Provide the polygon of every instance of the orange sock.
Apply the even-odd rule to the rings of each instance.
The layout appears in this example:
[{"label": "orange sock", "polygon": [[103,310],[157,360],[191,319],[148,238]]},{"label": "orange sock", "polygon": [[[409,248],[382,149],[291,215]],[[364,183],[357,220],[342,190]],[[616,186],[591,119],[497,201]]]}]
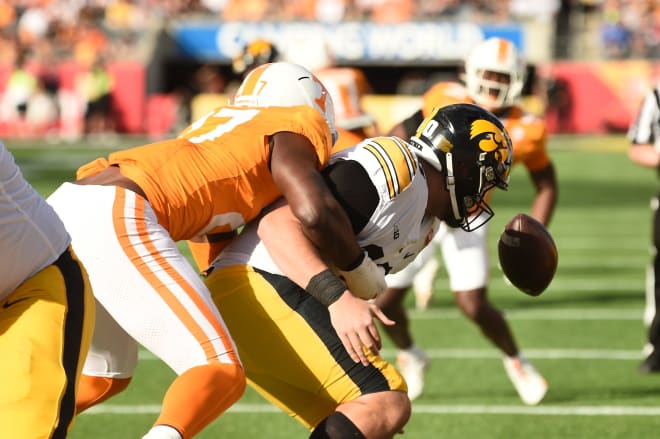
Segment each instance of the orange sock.
[{"label": "orange sock", "polygon": [[121,392],[129,385],[131,378],[117,379],[102,377],[89,376],[83,374],[80,379],[76,400],[76,412],[80,413],[90,407],[100,403]]},{"label": "orange sock", "polygon": [[178,430],[184,438],[189,438],[194,436],[237,401],[243,395],[246,385],[244,370],[240,365],[215,362],[209,364],[192,368],[176,378],[169,388],[164,397],[161,414],[154,425],[168,425]]}]

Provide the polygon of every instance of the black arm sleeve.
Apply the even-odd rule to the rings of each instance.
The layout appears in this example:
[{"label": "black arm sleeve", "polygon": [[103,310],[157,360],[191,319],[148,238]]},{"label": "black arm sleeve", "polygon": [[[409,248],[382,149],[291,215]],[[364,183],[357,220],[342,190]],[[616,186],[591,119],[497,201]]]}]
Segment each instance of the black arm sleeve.
[{"label": "black arm sleeve", "polygon": [[351,222],[353,230],[356,235],[365,227],[372,215],[378,205],[379,199],[378,193],[366,171],[359,163],[353,160],[341,160],[325,168],[322,172],[327,185],[335,197],[345,210]]},{"label": "black arm sleeve", "polygon": [[405,130],[407,137],[412,137],[416,133],[417,129],[421,123],[424,119],[423,113],[421,109],[409,117],[402,122],[402,124]]}]

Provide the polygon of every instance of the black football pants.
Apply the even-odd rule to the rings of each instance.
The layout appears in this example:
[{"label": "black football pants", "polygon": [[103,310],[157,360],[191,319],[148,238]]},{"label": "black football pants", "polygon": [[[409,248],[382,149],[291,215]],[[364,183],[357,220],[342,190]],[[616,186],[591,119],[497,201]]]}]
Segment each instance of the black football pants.
[{"label": "black football pants", "polygon": [[660,351],[660,313],[658,308],[660,307],[660,210],[658,206],[660,202],[660,194],[652,201],[653,217],[653,235],[652,237],[654,250],[652,264],[653,262],[653,280],[655,304],[655,313],[649,331],[649,341],[653,346],[655,350]]}]

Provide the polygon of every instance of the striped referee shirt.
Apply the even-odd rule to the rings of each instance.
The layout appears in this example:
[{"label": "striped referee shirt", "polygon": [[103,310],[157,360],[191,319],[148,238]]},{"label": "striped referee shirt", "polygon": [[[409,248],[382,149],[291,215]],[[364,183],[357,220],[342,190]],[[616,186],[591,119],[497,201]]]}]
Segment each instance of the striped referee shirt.
[{"label": "striped referee shirt", "polygon": [[644,99],[635,121],[628,131],[628,138],[633,145],[644,144],[653,144],[656,150],[660,151],[660,82],[654,88],[647,93]]}]

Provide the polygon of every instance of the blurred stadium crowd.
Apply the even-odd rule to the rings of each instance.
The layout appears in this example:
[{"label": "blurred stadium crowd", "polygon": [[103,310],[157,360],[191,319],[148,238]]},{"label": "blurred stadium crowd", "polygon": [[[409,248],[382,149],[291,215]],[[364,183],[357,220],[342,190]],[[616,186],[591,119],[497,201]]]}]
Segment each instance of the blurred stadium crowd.
[{"label": "blurred stadium crowd", "polygon": [[[106,68],[107,64],[116,60],[148,63],[157,42],[155,36],[171,22],[179,20],[218,21],[293,21],[334,22],[358,20],[380,23],[427,21],[461,21],[492,24],[521,23],[542,19],[551,22],[552,59],[602,59],[657,58],[660,54],[660,2],[652,0],[390,0],[19,0],[0,0],[0,51],[5,69],[0,72],[0,136],[19,136],[23,133],[42,133],[52,128],[55,120],[58,130],[75,137],[83,134],[112,132],[115,128],[111,116],[113,80]],[[72,70],[70,84],[63,89],[61,77],[52,73],[53,68],[67,63],[79,66]],[[218,75],[208,68],[197,74],[202,89],[208,81],[208,73]]]},{"label": "blurred stadium crowd", "polygon": [[428,18],[504,22],[519,13],[526,14],[525,8],[516,7],[519,1],[475,0],[469,1],[447,0],[274,0],[171,0],[167,1],[147,0],[72,0],[0,0],[0,48],[9,60],[19,51],[29,51],[33,57],[46,61],[72,59],[88,64],[100,53],[112,58],[140,57],[139,38],[143,33],[169,19],[208,19],[256,21],[267,20],[299,20],[320,21],[365,20],[380,22],[403,22]]}]

